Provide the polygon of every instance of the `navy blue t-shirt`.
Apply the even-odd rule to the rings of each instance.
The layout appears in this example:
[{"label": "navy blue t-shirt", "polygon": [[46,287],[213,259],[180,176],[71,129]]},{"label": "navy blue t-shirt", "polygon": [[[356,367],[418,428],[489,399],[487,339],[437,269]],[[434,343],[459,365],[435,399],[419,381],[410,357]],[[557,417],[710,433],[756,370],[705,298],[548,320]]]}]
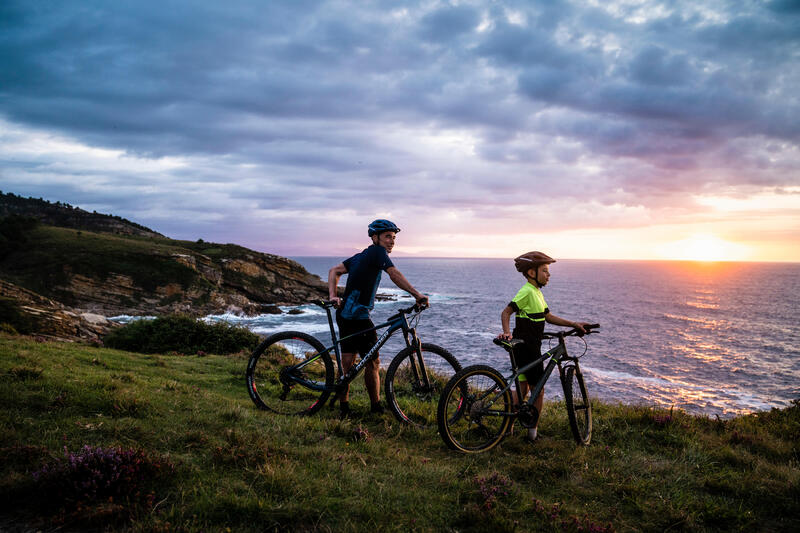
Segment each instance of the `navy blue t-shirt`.
[{"label": "navy blue t-shirt", "polygon": [[340,313],[343,318],[352,320],[369,318],[369,312],[373,309],[375,296],[381,279],[382,272],[393,266],[386,249],[381,246],[373,244],[361,252],[347,259],[343,263],[348,273],[348,277],[343,298],[344,302]]}]

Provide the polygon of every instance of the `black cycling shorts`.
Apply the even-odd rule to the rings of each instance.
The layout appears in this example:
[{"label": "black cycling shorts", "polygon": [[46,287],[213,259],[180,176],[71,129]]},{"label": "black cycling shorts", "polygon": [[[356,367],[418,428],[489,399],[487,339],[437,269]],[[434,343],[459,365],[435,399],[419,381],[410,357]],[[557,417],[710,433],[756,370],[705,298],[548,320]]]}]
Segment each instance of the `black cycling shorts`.
[{"label": "black cycling shorts", "polygon": [[[377,342],[377,333],[374,329],[342,341],[341,342],[341,349],[342,353],[359,353],[363,358]],[[340,340],[348,336],[374,327],[374,323],[369,319],[360,319],[354,320],[342,318],[337,312],[336,319],[339,330],[339,334]]]},{"label": "black cycling shorts", "polygon": [[[526,342],[515,345],[514,354],[514,358],[516,362],[516,368],[518,369],[536,360],[541,358],[541,348],[537,349],[535,345]],[[523,374],[532,388],[544,374],[544,362],[541,361]]]}]

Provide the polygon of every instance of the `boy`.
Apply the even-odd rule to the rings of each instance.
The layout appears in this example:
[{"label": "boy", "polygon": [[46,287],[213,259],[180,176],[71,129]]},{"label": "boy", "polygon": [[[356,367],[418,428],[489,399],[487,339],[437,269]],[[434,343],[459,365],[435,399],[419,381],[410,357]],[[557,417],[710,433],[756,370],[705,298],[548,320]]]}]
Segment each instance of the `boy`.
[{"label": "boy", "polygon": [[[549,310],[540,289],[547,284],[550,274],[548,265],[557,261],[544,254],[533,250],[514,259],[516,270],[523,274],[527,281],[514,298],[504,309],[501,314],[501,320],[503,333],[498,337],[507,341],[513,338],[524,340],[524,344],[518,345],[514,352],[517,369],[541,357],[541,344],[545,322],[561,326],[576,328],[582,333],[587,323],[578,323],[554,315]],[[532,384],[537,383],[544,373],[544,362],[539,364],[520,376],[520,398],[525,399]],[[535,400],[534,405],[540,414],[542,410],[544,389]],[[528,438],[533,442],[537,437],[537,426],[528,429]],[[515,326],[512,336],[509,325],[512,313],[516,313]]]}]

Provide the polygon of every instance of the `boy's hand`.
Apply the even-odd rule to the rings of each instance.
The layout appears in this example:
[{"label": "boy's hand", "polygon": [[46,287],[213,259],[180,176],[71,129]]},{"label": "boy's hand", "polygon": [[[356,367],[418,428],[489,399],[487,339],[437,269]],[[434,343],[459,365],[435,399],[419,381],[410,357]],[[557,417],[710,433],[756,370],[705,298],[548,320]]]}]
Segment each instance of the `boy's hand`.
[{"label": "boy's hand", "polygon": [[573,328],[577,330],[579,336],[583,336],[586,332],[585,327],[589,325],[589,323],[583,322],[575,322]]}]

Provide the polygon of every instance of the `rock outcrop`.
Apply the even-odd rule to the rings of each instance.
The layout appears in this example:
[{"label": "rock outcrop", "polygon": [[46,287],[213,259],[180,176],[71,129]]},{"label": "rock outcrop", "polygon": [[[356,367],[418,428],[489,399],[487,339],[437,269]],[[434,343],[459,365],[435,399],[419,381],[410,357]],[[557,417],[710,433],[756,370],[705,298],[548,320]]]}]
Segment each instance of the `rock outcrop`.
[{"label": "rock outcrop", "polygon": [[[299,304],[327,296],[327,284],[304,269],[299,263],[280,256],[255,251],[236,245],[172,240],[133,222],[115,216],[92,213],[64,204],[0,193],[0,274],[10,294],[24,294],[18,290],[32,291],[26,298],[25,305],[35,301],[40,308],[59,309],[50,322],[59,336],[77,324],[68,315],[86,313],[106,316],[127,315],[159,315],[179,312],[197,316],[229,312],[248,315],[279,311],[276,306]],[[84,320],[79,328],[90,329],[91,320]],[[31,309],[30,314],[46,322],[45,317]]]},{"label": "rock outcrop", "polygon": [[308,273],[299,263],[283,257],[249,251],[243,257],[225,258],[215,261],[204,255],[188,252],[171,254],[170,259],[191,270],[194,275],[188,286],[176,281],[150,288],[144,287],[129,275],[113,272],[104,278],[94,277],[73,273],[66,276],[66,283],[54,287],[73,307],[107,316],[128,315],[159,315],[173,313],[183,313],[200,316],[227,312],[248,315],[275,312],[276,306],[306,303],[314,299],[327,298],[327,285],[318,277]]},{"label": "rock outcrop", "polygon": [[22,332],[46,337],[59,340],[98,342],[112,328],[118,326],[101,315],[79,311],[68,307],[55,301],[1,279],[0,280],[0,299],[13,304],[13,310],[18,316],[18,324],[9,324],[18,328],[20,323],[25,326]]}]

